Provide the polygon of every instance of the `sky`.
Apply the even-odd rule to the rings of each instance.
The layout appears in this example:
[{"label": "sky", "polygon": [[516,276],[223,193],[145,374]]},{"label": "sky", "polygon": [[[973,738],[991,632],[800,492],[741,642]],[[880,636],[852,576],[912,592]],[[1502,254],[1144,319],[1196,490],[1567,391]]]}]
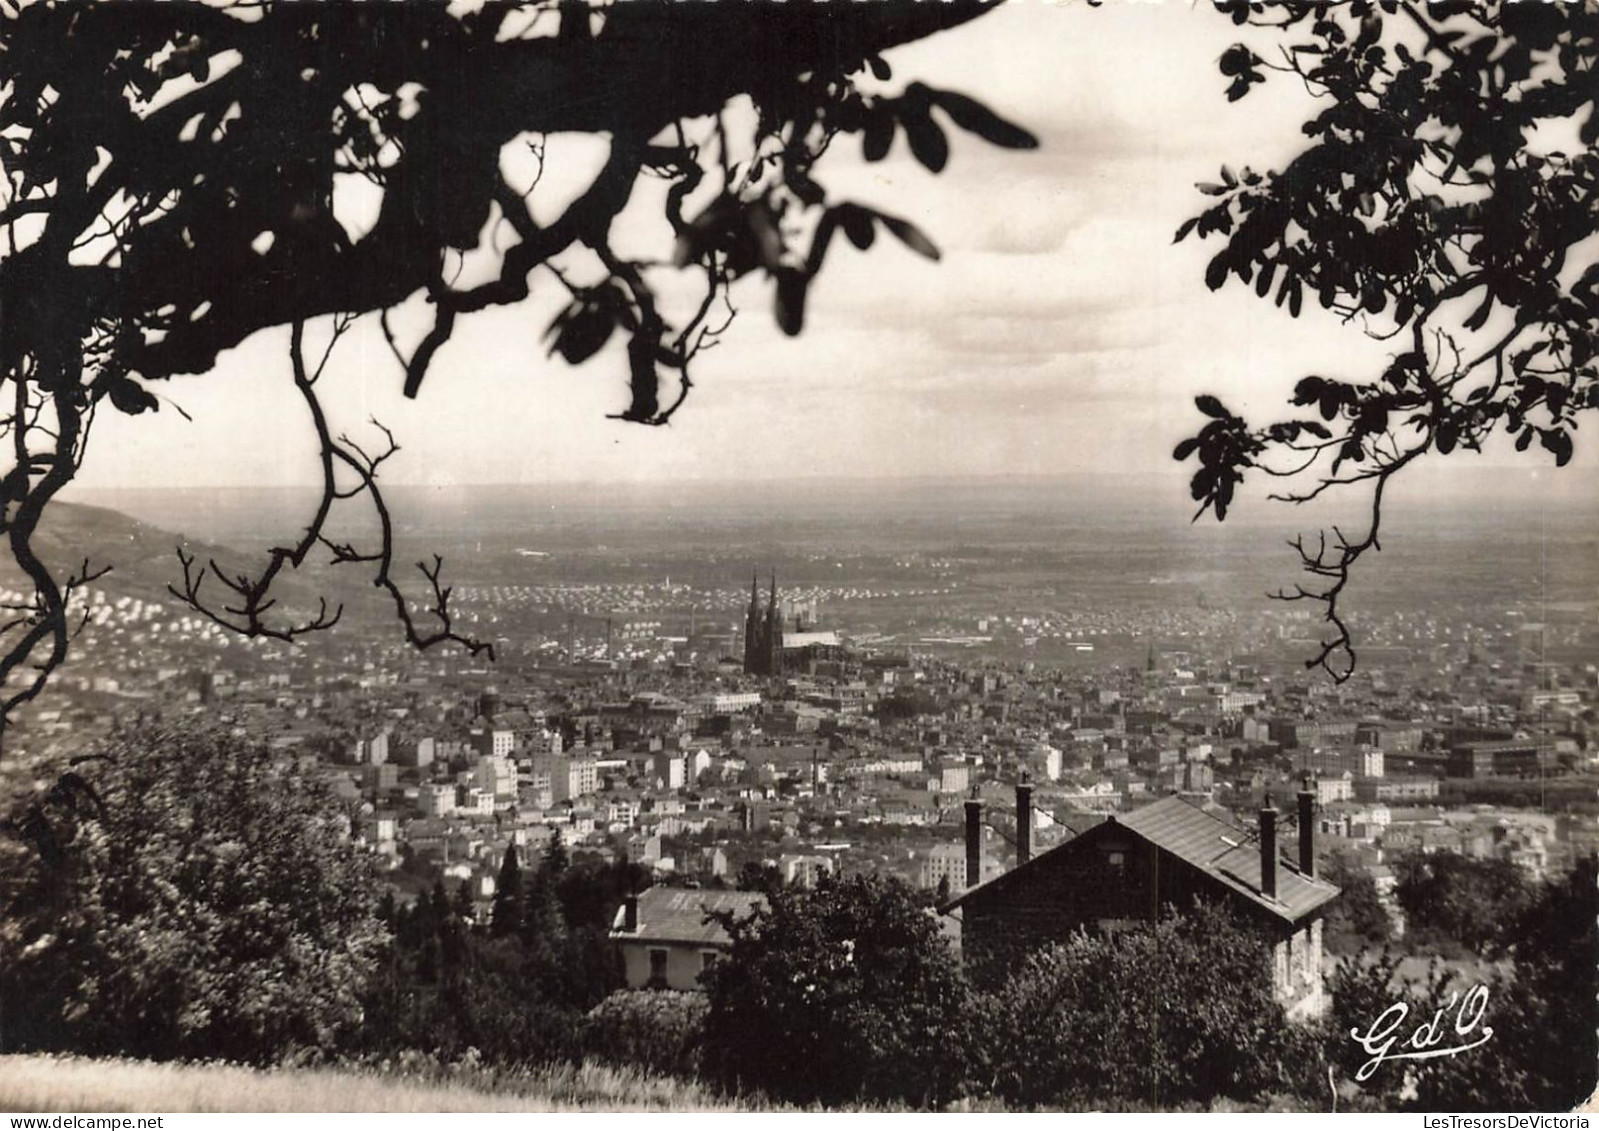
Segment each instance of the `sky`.
[{"label": "sky", "polygon": [[[1081,473],[1180,474],[1170,449],[1199,423],[1192,397],[1208,391],[1256,420],[1281,409],[1298,378],[1312,372],[1356,378],[1374,373],[1389,349],[1309,304],[1298,321],[1237,284],[1214,294],[1203,285],[1204,265],[1219,243],[1171,242],[1177,226],[1204,206],[1194,182],[1216,179],[1220,165],[1278,168],[1303,146],[1304,92],[1279,80],[1230,105],[1215,62],[1239,31],[1207,4],[1016,0],[967,25],[889,53],[896,84],[909,78],[972,95],[1040,137],[1037,151],[1007,151],[952,131],[952,157],[941,176],[917,166],[900,136],[888,161],[867,165],[854,138],[840,139],[817,171],[833,200],[854,199],[915,221],[944,251],[934,264],[883,238],[866,254],[837,241],[813,290],[804,335],[787,339],[772,322],[770,282],[753,276],[734,291],[740,313],[722,345],[696,362],[696,388],[669,428],[647,428],[606,418],[627,404],[620,338],[581,369],[548,357],[542,333],[565,297],[541,274],[527,303],[463,319],[414,402],[401,397],[401,372],[370,324],[341,341],[321,387],[334,426],[370,440],[369,416],[393,428],[403,450],[385,470],[387,482],[422,485],[957,476],[1048,476]],[[135,418],[103,413],[79,482],[88,487],[304,485],[315,479],[310,430],[290,383],[284,331],[265,332],[223,356],[214,372],[158,388],[195,419],[168,410]],[[604,148],[552,142],[544,197],[578,192]],[[420,307],[400,314],[401,336],[421,334]],[[1518,476],[1544,478],[1541,460],[1522,460]],[[1455,463],[1414,477],[1443,485]]]}]

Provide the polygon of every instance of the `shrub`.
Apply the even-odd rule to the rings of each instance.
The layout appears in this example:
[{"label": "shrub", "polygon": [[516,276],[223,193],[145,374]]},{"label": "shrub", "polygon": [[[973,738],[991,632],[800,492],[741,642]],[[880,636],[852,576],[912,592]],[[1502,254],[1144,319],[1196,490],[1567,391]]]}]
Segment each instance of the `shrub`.
[{"label": "shrub", "polygon": [[698,1072],[709,1004],[704,994],[678,991],[625,990],[612,994],[587,1013],[582,1026],[582,1045],[585,1055],[614,1065],[635,1067],[662,1074],[690,1077]]},{"label": "shrub", "polygon": [[1271,1092],[1311,1091],[1318,1073],[1313,1033],[1290,1024],[1271,995],[1265,941],[1213,908],[1199,907],[1192,915],[1174,916],[1111,936],[1082,934],[1030,956],[999,991],[982,999],[976,1012],[973,1082],[1012,1103],[1030,1106],[1090,1106],[1143,1103],[1164,1107],[1187,1103],[1208,1104],[1220,1098],[1250,1100]]},{"label": "shrub", "polygon": [[76,783],[28,806],[16,822],[0,878],[0,942],[9,956],[0,967],[0,997],[7,1006],[6,1048],[78,1051],[155,1058],[200,1057],[264,1063],[294,1050],[326,1053],[341,1046],[362,1021],[362,992],[388,933],[373,913],[371,860],[351,843],[349,817],[321,784],[264,745],[205,730],[143,729],[110,744]]},{"label": "shrub", "polygon": [[726,920],[733,942],[731,954],[704,974],[709,996],[704,1067],[711,1079],[739,1090],[758,1089],[785,1100],[836,1105],[865,1101],[939,1106],[955,1096],[965,1076],[961,1053],[969,992],[957,962],[918,892],[897,879],[873,875],[824,878],[815,890],[773,891],[767,906],[745,921]]}]

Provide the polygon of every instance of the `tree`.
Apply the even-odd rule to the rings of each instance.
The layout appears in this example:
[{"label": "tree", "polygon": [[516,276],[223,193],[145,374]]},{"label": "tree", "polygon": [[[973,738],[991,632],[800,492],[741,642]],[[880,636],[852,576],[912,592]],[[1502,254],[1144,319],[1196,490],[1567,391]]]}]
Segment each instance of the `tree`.
[{"label": "tree", "polygon": [[1340,889],[1340,897],[1331,908],[1326,923],[1327,944],[1329,949],[1359,949],[1388,941],[1393,930],[1388,913],[1381,902],[1371,873],[1341,853],[1332,855],[1327,871],[1327,880]]},{"label": "tree", "polygon": [[[827,195],[812,166],[842,134],[860,135],[867,160],[881,159],[901,131],[915,157],[936,173],[948,160],[947,122],[1005,147],[1033,147],[1035,139],[968,97],[911,82],[895,95],[868,89],[892,76],[880,52],[981,16],[994,0],[924,4],[901,0],[841,7],[501,0],[476,6],[186,2],[168,5],[81,5],[44,1],[2,8],[0,47],[9,71],[0,106],[0,158],[7,184],[0,210],[0,365],[12,464],[0,477],[0,532],[34,594],[0,639],[0,718],[38,694],[66,654],[75,624],[73,598],[101,572],[86,562],[63,577],[34,542],[39,521],[80,467],[96,411],[139,414],[163,407],[152,386],[175,374],[208,372],[220,352],[269,327],[290,328],[288,371],[318,442],[323,491],[303,534],[245,570],[179,553],[182,578],[171,591],[199,613],[245,636],[290,639],[335,625],[342,606],[294,614],[272,597],[273,584],[317,554],[364,572],[389,601],[412,644],[492,648],[455,630],[440,559],[418,564],[424,595],[415,601],[396,578],[391,517],[376,479],[398,444],[374,421],[378,443],[334,435],[315,388],[331,350],[358,317],[380,320],[396,359],[404,396],[415,397],[461,318],[523,300],[538,279],[571,299],[549,330],[552,354],[581,365],[618,334],[626,340],[627,422],[666,424],[690,391],[693,358],[728,329],[730,285],[758,271],[771,281],[776,321],[790,335],[802,331],[807,292],[839,234],[864,251],[882,232],[935,259],[935,244],[906,220]],[[604,135],[609,153],[591,184],[555,219],[535,218],[528,199],[542,174],[544,140],[555,133]],[[612,222],[633,197],[657,199],[667,256],[640,259],[612,242]],[[378,525],[376,541],[358,546],[330,534],[329,515],[365,501]],[[475,286],[455,286],[464,254],[478,248],[498,258],[498,275]],[[432,327],[413,342],[388,317],[405,304],[432,310]],[[359,191],[380,198],[375,217],[356,217],[344,204]],[[310,323],[329,320],[318,351]]]},{"label": "tree", "polygon": [[1529,876],[1512,861],[1497,859],[1476,859],[1452,852],[1425,853],[1413,850],[1395,860],[1396,896],[1410,926],[1419,932],[1434,931],[1478,952],[1501,939],[1503,930],[1514,925],[1527,910],[1530,895]]},{"label": "tree", "polygon": [[562,839],[559,835],[551,837],[543,857],[542,868],[547,874],[551,883],[557,883],[570,864],[570,856]]},{"label": "tree", "polygon": [[781,871],[776,865],[764,860],[751,859],[744,863],[737,874],[734,887],[738,890],[760,892],[769,895],[782,889],[784,885]]},{"label": "tree", "polygon": [[0,967],[0,998],[6,1002],[5,1047],[159,1058],[198,1057],[267,1062],[295,1049],[336,1051],[362,1022],[361,994],[388,933],[374,914],[372,861],[350,841],[350,817],[321,785],[265,746],[202,730],[151,729],[127,734],[102,749],[96,787],[65,796],[58,786],[8,824],[0,880],[0,936],[8,958]]},{"label": "tree", "polygon": [[1191,496],[1222,520],[1246,471],[1279,478],[1316,477],[1273,496],[1298,503],[1350,486],[1370,490],[1365,532],[1332,531],[1295,545],[1311,581],[1278,596],[1320,604],[1331,633],[1308,664],[1346,680],[1357,658],[1339,603],[1355,562],[1380,547],[1383,495],[1393,475],[1432,452],[1481,451],[1498,432],[1524,451],[1535,442],[1561,466],[1571,459],[1579,416],[1599,406],[1599,266],[1587,245],[1596,233],[1599,117],[1591,75],[1599,48],[1599,11],[1594,5],[1356,0],[1316,6],[1285,0],[1215,0],[1236,24],[1271,29],[1275,49],[1237,44],[1218,60],[1230,101],[1244,98],[1272,72],[1290,76],[1317,98],[1317,111],[1303,126],[1311,145],[1279,172],[1221,169],[1219,183],[1198,186],[1216,201],[1176,232],[1223,239],[1205,274],[1212,290],[1236,281],[1299,317],[1307,294],[1335,315],[1396,346],[1383,370],[1354,376],[1311,374],[1297,381],[1291,403],[1316,412],[1254,428],[1212,396],[1197,398],[1208,423],[1173,453],[1179,461],[1198,456]]},{"label": "tree", "polygon": [[913,889],[888,876],[824,877],[815,890],[774,891],[749,919],[722,918],[732,937],[731,953],[702,976],[709,998],[702,1066],[706,1074],[730,1087],[757,1088],[795,1102],[901,1101],[926,1106],[952,1100],[962,1080],[963,1021],[968,990],[954,955]]},{"label": "tree", "polygon": [[1111,936],[1082,934],[1029,956],[1001,989],[981,1002],[974,1082],[1010,1102],[1051,1107],[1135,1102],[1164,1107],[1220,1099],[1249,1100],[1269,1092],[1314,1088],[1318,1084],[1313,1034],[1289,1024],[1271,993],[1269,952],[1261,936],[1214,907],[1202,906]]},{"label": "tree", "polygon": [[1564,876],[1532,887],[1519,909],[1501,908],[1495,938],[1482,944],[1482,956],[1494,962],[1475,978],[1436,959],[1425,981],[1407,985],[1397,977],[1397,964],[1387,955],[1372,964],[1347,958],[1332,977],[1333,1009],[1327,1055],[1352,1082],[1372,1054],[1346,1038],[1352,1028],[1367,1033],[1394,1003],[1403,1002],[1409,1012],[1394,1033],[1394,1049],[1403,1049],[1417,1028],[1438,1015],[1450,1042],[1480,1041],[1468,1054],[1413,1061],[1397,1059],[1379,1064],[1358,1086],[1368,1097],[1384,1106],[1424,1111],[1572,1110],[1591,1098],[1599,1081],[1599,1036],[1592,1023],[1592,1005],[1599,996],[1599,866],[1590,855]]},{"label": "tree", "polygon": [[518,932],[522,927],[525,914],[522,889],[522,877],[514,842],[507,846],[498,875],[493,899],[490,926],[491,933],[498,938]]}]

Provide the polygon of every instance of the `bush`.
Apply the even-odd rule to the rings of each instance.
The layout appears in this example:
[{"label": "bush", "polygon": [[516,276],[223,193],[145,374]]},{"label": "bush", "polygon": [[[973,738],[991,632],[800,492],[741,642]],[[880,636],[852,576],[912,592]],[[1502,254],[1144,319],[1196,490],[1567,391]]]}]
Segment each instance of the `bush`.
[{"label": "bush", "polygon": [[1289,1023],[1270,993],[1268,954],[1264,940],[1212,908],[1199,907],[1190,915],[1174,916],[1110,936],[1081,934],[1030,956],[999,992],[983,997],[976,1012],[973,1082],[1014,1105],[1079,1107],[1141,1103],[1163,1107],[1227,1099],[1245,1101],[1273,1092],[1311,1092],[1319,1074],[1314,1033]]},{"label": "bush", "polygon": [[145,729],[111,743],[84,778],[66,774],[51,795],[34,801],[16,818],[0,878],[0,942],[8,956],[0,968],[0,998],[6,1005],[5,1050],[61,1050],[162,1059],[193,1056],[265,1063],[293,1051],[324,1053],[340,1048],[362,1022],[362,992],[388,934],[372,910],[373,874],[369,858],[350,842],[348,815],[324,788],[264,745],[205,730]]},{"label": "bush", "polygon": [[897,879],[873,875],[824,878],[815,890],[773,891],[768,906],[746,921],[726,920],[733,942],[730,957],[712,965],[704,976],[708,991],[704,1069],[713,1080],[737,1090],[757,1089],[787,1100],[833,1106],[866,1101],[939,1106],[956,1096],[964,1076],[962,1059],[968,992],[958,963],[919,893]]},{"label": "bush", "polygon": [[667,1075],[691,1077],[698,1073],[709,1004],[704,994],[674,991],[625,990],[614,993],[588,1012],[582,1026],[582,1045],[585,1055],[618,1066],[629,1066]]},{"label": "bush", "polygon": [[1459,942],[1467,951],[1479,951],[1499,941],[1500,931],[1515,922],[1528,908],[1531,888],[1528,875],[1513,862],[1496,858],[1478,859],[1451,852],[1425,853],[1413,850],[1395,860],[1396,896],[1411,929],[1417,933],[1436,932]]},{"label": "bush", "polygon": [[[1521,913],[1494,925],[1498,943],[1487,952],[1497,961],[1488,973],[1472,978],[1436,959],[1425,980],[1407,984],[1397,976],[1397,965],[1389,955],[1369,964],[1347,961],[1335,972],[1328,1052],[1348,1081],[1371,1056],[1347,1038],[1351,1027],[1366,1031],[1385,1009],[1402,1001],[1408,1015],[1394,1031],[1396,1052],[1404,1052],[1413,1032],[1436,1017],[1449,1044],[1493,1036],[1460,1056],[1384,1061],[1357,1086],[1366,1098],[1388,1107],[1424,1111],[1568,1111],[1592,1097],[1599,1074],[1599,1042],[1590,1008],[1599,994],[1599,867],[1590,856],[1565,876],[1530,889],[1520,899]],[[1462,1005],[1478,982],[1483,986],[1480,1025],[1469,1025],[1475,1011]]]}]

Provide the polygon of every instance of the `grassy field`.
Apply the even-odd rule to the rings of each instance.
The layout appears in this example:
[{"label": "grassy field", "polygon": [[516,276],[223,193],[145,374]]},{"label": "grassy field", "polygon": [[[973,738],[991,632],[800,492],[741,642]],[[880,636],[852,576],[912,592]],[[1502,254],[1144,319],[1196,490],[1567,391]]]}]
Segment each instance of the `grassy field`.
[{"label": "grassy field", "polygon": [[511,1072],[470,1069],[408,1071],[402,1068],[300,1069],[259,1070],[226,1064],[174,1064],[43,1056],[0,1056],[0,1110],[19,1113],[146,1112],[417,1112],[728,1111],[777,1110],[761,1101],[730,1101],[690,1083],[594,1064]]}]

